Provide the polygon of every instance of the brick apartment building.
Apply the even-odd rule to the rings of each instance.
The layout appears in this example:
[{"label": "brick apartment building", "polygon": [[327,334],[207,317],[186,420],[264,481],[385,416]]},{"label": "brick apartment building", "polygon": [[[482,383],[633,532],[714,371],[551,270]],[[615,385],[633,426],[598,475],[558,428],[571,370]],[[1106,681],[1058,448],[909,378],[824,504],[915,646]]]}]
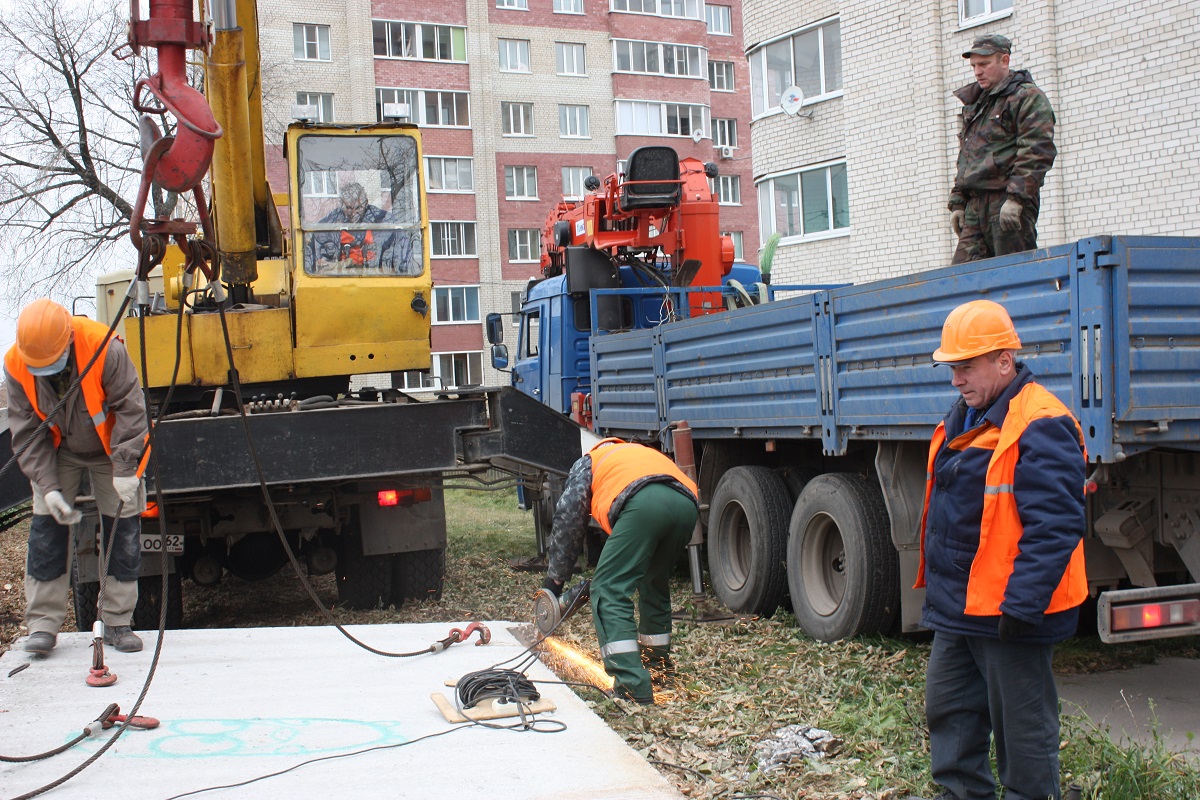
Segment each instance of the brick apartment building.
[{"label": "brick apartment building", "polygon": [[[433,375],[403,375],[406,388],[505,382],[486,360],[481,321],[489,311],[512,312],[529,278],[540,275],[539,235],[548,211],[564,197],[580,197],[585,176],[611,174],[634,147],[662,143],[721,168],[715,186],[722,200],[722,227],[733,236],[739,255],[756,262],[759,233],[749,147],[749,74],[743,48],[741,0],[706,5],[702,0],[451,0],[439,4],[406,0],[272,0],[259,4],[268,142],[279,142],[293,103],[317,104],[322,120],[349,121],[381,119],[382,103],[408,102],[413,121],[422,125],[433,260]],[[278,146],[268,145],[273,185],[282,188],[285,177]]]},{"label": "brick apartment building", "polygon": [[[858,282],[947,265],[955,248],[945,207],[954,178],[960,103],[951,93],[974,79],[962,54],[979,34],[1000,33],[1013,40],[1012,68],[1029,69],[1056,109],[1058,157],[1043,187],[1038,244],[1047,246],[1103,234],[1194,235],[1200,232],[1200,159],[1200,80],[1200,7],[1192,0],[915,0],[903,3],[823,0],[787,4],[778,0],[748,0],[743,4],[753,106],[751,136],[763,239],[776,230],[784,234],[774,266],[774,282]],[[781,109],[780,97],[789,85],[800,85],[807,98],[800,114],[791,117]],[[840,70],[828,56],[840,53]]]}]

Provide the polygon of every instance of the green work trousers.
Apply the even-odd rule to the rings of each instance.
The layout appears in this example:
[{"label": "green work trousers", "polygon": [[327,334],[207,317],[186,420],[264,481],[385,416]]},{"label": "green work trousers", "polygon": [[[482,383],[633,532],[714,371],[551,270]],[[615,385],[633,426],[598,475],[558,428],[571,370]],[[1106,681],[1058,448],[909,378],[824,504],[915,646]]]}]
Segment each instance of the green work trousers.
[{"label": "green work trousers", "polygon": [[[664,483],[651,483],[641,488],[625,502],[611,534],[602,551],[591,585],[591,602],[594,622],[606,671],[614,680],[614,693],[644,703],[654,702],[650,675],[641,662],[638,633],[643,639],[669,637],[671,626],[670,576],[693,532],[697,518],[696,503]],[[637,592],[640,624],[635,624],[633,596]]]}]

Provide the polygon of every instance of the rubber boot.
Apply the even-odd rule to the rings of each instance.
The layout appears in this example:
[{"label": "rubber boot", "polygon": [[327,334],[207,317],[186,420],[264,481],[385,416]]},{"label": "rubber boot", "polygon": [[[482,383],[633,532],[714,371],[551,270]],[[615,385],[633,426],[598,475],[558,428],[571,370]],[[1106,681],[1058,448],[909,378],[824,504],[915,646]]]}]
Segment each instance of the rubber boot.
[{"label": "rubber boot", "polygon": [[614,678],[613,693],[616,697],[651,706],[654,700],[651,677],[648,671],[643,667],[639,653],[635,652],[624,652],[607,656],[603,659],[605,671]]},{"label": "rubber boot", "polygon": [[649,672],[653,683],[660,685],[674,681],[677,677],[675,665],[670,653],[670,646],[648,646],[642,645],[640,651],[642,663]]}]

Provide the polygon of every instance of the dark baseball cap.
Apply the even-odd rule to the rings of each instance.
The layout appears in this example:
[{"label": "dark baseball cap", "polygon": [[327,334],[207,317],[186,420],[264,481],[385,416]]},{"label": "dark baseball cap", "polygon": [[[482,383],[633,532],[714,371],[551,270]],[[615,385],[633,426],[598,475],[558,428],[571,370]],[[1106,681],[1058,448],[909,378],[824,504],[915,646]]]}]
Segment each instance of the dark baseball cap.
[{"label": "dark baseball cap", "polygon": [[1011,54],[1011,42],[1007,37],[997,34],[989,34],[975,38],[972,48],[961,54],[963,58],[969,58],[973,55],[987,56],[997,53]]}]

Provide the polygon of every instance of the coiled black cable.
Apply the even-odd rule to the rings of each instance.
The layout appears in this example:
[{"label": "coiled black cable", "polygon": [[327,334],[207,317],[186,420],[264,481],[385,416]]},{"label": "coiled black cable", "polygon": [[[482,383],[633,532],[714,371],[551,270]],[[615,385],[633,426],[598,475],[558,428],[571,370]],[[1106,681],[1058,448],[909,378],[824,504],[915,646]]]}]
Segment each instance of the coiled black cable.
[{"label": "coiled black cable", "polygon": [[516,670],[488,668],[464,675],[457,683],[456,694],[460,709],[474,707],[483,700],[494,699],[504,702],[531,704],[540,699],[541,695],[532,682],[525,674]]}]

